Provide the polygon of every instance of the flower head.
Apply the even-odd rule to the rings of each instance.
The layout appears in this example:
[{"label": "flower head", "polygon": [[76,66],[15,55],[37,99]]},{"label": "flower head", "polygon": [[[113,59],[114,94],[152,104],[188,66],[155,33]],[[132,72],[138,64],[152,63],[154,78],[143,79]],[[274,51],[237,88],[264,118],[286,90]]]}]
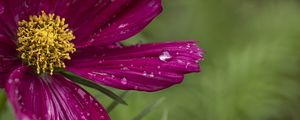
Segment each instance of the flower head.
[{"label": "flower head", "polygon": [[42,10],[42,15],[36,16],[29,16],[29,21],[22,20],[21,22],[18,22],[18,27],[17,40],[19,46],[17,49],[21,54],[21,58],[30,66],[34,66],[36,69],[38,75],[42,72],[50,72],[51,76],[53,74],[54,68],[65,68],[64,59],[71,59],[69,53],[75,52],[74,44],[69,41],[76,39],[75,38],[71,31],[67,28],[69,24],[65,24],[65,19],[60,17],[53,14],[48,15]]},{"label": "flower head", "polygon": [[28,0],[24,1],[10,0],[1,0],[0,6],[0,87],[5,87],[8,98],[13,107],[18,119],[43,120],[53,120],[68,119],[75,120],[79,119],[98,120],[108,120],[110,119],[107,113],[97,100],[87,92],[62,74],[55,72],[58,68],[63,68],[82,77],[90,80],[95,83],[125,90],[149,91],[149,92],[161,90],[182,82],[184,74],[200,71],[199,63],[203,58],[202,56],[203,52],[197,45],[196,41],[191,40],[185,41],[143,44],[128,46],[123,46],[119,42],[128,38],[138,33],[152,21],[162,11],[161,0],[90,0],[86,1],[80,0]]}]

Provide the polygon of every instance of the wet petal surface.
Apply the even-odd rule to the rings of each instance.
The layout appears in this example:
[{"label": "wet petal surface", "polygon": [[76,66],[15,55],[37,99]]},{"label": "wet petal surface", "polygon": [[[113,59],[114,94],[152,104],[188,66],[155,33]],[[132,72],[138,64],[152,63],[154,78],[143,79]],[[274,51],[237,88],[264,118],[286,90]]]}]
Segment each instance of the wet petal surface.
[{"label": "wet petal surface", "polygon": [[81,25],[77,31],[74,32],[77,38],[75,42],[77,48],[84,47],[92,45],[95,46],[99,46],[108,45],[119,41],[124,40],[136,34],[142,30],[158,15],[159,15],[162,10],[161,0],[116,0],[106,5],[106,6],[93,20],[88,22],[85,24]]},{"label": "wet petal surface", "polygon": [[18,66],[22,62],[17,59],[17,53],[15,49],[16,48],[14,43],[4,35],[0,34],[0,88],[2,88],[4,87],[7,80],[7,78],[12,70]]},{"label": "wet petal surface", "polygon": [[47,76],[41,76],[39,77],[32,73],[30,68],[26,67],[19,67],[18,69],[14,70],[10,76],[5,89],[9,99],[19,120],[70,120],[110,120],[109,116],[101,105],[97,101],[97,100],[84,90],[77,85],[71,82],[62,76],[61,75]]},{"label": "wet petal surface", "polygon": [[121,89],[132,90],[151,91],[155,91],[163,89],[179,83],[183,80],[184,74],[194,72],[200,72],[199,62],[203,59],[202,55],[203,51],[197,46],[196,41],[184,41],[180,42],[171,42],[147,44],[143,44],[134,46],[124,47],[120,46],[116,48],[106,48],[106,49],[94,47],[95,48],[90,48],[78,49],[77,53],[72,57],[72,61],[67,64],[69,70],[81,76],[95,81],[99,83]]}]

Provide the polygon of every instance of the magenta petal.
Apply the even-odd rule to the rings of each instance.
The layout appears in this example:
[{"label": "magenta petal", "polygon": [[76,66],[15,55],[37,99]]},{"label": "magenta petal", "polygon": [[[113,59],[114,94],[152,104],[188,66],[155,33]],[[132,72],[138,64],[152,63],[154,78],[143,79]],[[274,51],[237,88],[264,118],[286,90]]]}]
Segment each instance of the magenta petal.
[{"label": "magenta petal", "polygon": [[[76,31],[78,28],[80,26],[86,23],[88,23],[92,20],[105,8],[113,1],[110,0],[76,0],[78,1],[73,1],[66,4],[65,7],[69,8],[62,13],[62,14],[66,19],[71,28],[72,29]],[[55,13],[59,12],[61,11],[58,11]]]},{"label": "magenta petal", "polygon": [[[25,19],[25,20],[29,18],[30,15],[36,15],[42,11],[43,10],[47,12],[55,13],[55,10],[58,9],[61,11],[66,9],[67,8],[63,6],[59,6],[63,3],[67,1],[65,0],[1,0],[0,3],[0,32],[4,33],[14,39],[17,31],[17,22]],[[68,0],[69,2],[72,0]]]},{"label": "magenta petal", "polygon": [[181,42],[172,42],[160,43],[146,44],[134,46],[124,47],[110,48],[104,49],[102,48],[90,47],[82,49],[78,49],[77,53],[72,57],[72,61],[67,64],[68,68],[67,69],[83,77],[93,80],[98,83],[117,88],[121,89],[130,90],[153,91],[160,90],[181,82],[184,78],[184,74],[194,72],[199,72],[200,70],[198,61],[203,59],[202,57],[203,51],[197,46],[195,41],[185,41]]},{"label": "magenta petal", "polygon": [[11,4],[10,2],[16,1],[14,0],[4,0],[6,1],[1,0],[0,3],[0,30],[1,34],[4,34],[12,38],[15,34],[17,30],[17,26],[15,22],[14,16],[15,16],[14,12],[12,12]]},{"label": "magenta petal", "polygon": [[[47,13],[55,13],[55,14],[65,18],[66,17],[64,13],[67,11],[70,11],[71,8],[70,8],[73,3],[78,3],[78,1],[70,0],[2,0],[4,1],[0,1],[0,10],[1,8],[0,15],[0,21],[1,19],[0,25],[4,27],[0,27],[9,30],[14,34],[11,35],[15,35],[17,29],[17,24],[16,23],[21,20],[28,19],[30,15],[35,15],[40,14],[41,11],[45,11]],[[80,9],[81,7],[76,6]],[[79,0],[79,1],[83,2],[80,0]]]},{"label": "magenta petal", "polygon": [[13,71],[9,78],[8,82],[6,85],[6,91],[8,98],[12,105],[17,116],[17,120],[77,120],[81,119],[90,120],[110,120],[109,116],[102,106],[97,102],[97,100],[84,90],[77,85],[71,82],[62,76],[61,75],[47,76],[37,76],[29,71],[31,71],[29,67],[25,67],[23,66]]},{"label": "magenta petal", "polygon": [[142,30],[147,25],[158,15],[159,15],[162,9],[161,0],[117,0],[108,5],[99,13],[97,17],[87,23],[82,25],[75,33],[77,39],[75,42],[77,48],[89,46],[91,45],[98,46],[111,44],[119,41],[124,40],[136,34]]},{"label": "magenta petal", "polygon": [[7,78],[12,70],[18,66],[19,65],[17,64],[22,62],[17,59],[17,53],[15,49],[16,48],[14,43],[4,35],[0,34],[0,88],[3,88],[5,85],[5,81],[6,83]]}]

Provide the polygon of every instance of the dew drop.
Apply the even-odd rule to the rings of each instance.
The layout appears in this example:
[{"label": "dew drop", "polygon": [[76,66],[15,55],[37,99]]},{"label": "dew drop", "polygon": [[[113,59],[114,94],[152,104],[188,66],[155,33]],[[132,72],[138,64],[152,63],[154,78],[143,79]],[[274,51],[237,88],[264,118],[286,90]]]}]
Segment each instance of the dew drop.
[{"label": "dew drop", "polygon": [[154,77],[154,73],[152,71],[149,75],[150,77]]},{"label": "dew drop", "polygon": [[122,24],[117,27],[120,28],[120,29],[125,27],[129,25],[126,23],[124,24]]},{"label": "dew drop", "polygon": [[14,80],[15,82],[19,82],[21,80],[19,78],[15,78]]},{"label": "dew drop", "polygon": [[184,61],[180,60],[178,60],[176,61],[180,64],[184,64]]},{"label": "dew drop", "polygon": [[147,76],[147,72],[145,70],[143,73],[143,76]]},{"label": "dew drop", "polygon": [[89,73],[87,74],[93,77],[96,77],[96,74],[92,73]]},{"label": "dew drop", "polygon": [[15,93],[18,94],[19,92],[19,90],[15,90]]},{"label": "dew drop", "polygon": [[127,79],[125,77],[121,79],[121,83],[124,85],[127,84]]},{"label": "dew drop", "polygon": [[18,100],[21,100],[22,98],[22,96],[18,96]]},{"label": "dew drop", "polygon": [[10,84],[14,81],[11,79],[9,79],[8,82]]},{"label": "dew drop", "polygon": [[66,2],[66,6],[70,6],[71,3],[69,1],[67,4]]},{"label": "dew drop", "polygon": [[115,78],[115,76],[113,75],[111,75],[111,78]]},{"label": "dew drop", "polygon": [[203,52],[199,52],[197,53],[200,57],[204,57],[202,56]]},{"label": "dew drop", "polygon": [[185,67],[186,68],[188,68],[191,63],[189,62],[188,61]]},{"label": "dew drop", "polygon": [[101,64],[105,61],[103,60],[101,60],[97,63]]},{"label": "dew drop", "polygon": [[191,45],[189,44],[188,43],[186,47],[188,48],[191,48]]},{"label": "dew drop", "polygon": [[159,57],[160,60],[165,62],[170,59],[172,58],[172,57],[168,51],[166,51],[162,52],[162,53]]},{"label": "dew drop", "polygon": [[[98,107],[98,103],[97,102],[94,103],[96,107],[97,105]],[[100,111],[102,110],[101,108]]]},{"label": "dew drop", "polygon": [[5,9],[4,6],[0,6],[0,14],[3,14]]},{"label": "dew drop", "polygon": [[127,67],[122,67],[121,70],[129,70],[129,68]]}]

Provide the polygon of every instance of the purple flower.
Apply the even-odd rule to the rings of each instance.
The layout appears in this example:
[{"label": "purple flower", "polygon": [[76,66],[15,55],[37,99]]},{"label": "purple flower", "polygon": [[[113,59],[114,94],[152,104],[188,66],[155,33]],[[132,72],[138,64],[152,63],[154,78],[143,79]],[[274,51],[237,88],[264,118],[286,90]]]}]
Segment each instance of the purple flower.
[{"label": "purple flower", "polygon": [[0,87],[5,88],[9,101],[10,101],[19,120],[49,120],[68,119],[75,120],[79,119],[98,120],[110,120],[109,116],[102,106],[98,103],[96,99],[80,87],[62,75],[54,71],[58,68],[64,68],[80,76],[91,80],[100,84],[120,89],[127,90],[149,91],[149,92],[161,90],[182,82],[185,73],[200,72],[199,63],[202,59],[203,51],[197,46],[196,41],[165,42],[163,43],[141,44],[133,46],[123,46],[119,42],[128,38],[138,33],[158,15],[162,10],[161,0],[0,0]]}]

